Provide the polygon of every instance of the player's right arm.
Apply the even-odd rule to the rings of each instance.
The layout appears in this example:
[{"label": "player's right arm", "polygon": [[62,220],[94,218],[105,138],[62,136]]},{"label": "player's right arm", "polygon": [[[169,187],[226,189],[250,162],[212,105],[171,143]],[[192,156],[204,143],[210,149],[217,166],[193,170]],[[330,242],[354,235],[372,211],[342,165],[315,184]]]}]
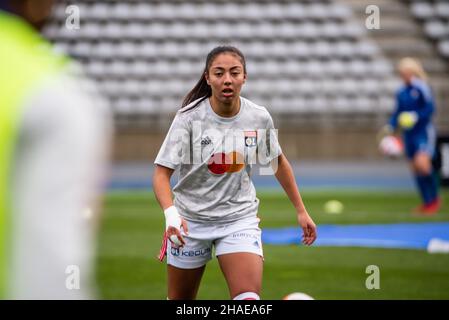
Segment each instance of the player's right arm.
[{"label": "player's right arm", "polygon": [[170,179],[174,171],[173,169],[159,165],[156,165],[153,177],[153,189],[156,197],[160,205],[164,212],[166,220],[166,234],[168,239],[176,245],[185,246],[185,241],[181,234],[180,229],[181,225],[186,234],[188,234],[188,229],[186,221],[179,214],[176,208],[173,204],[173,200],[170,183]]},{"label": "player's right arm", "polygon": [[400,104],[399,93],[399,91],[396,95],[396,102],[395,109],[393,113],[390,118],[388,125],[392,132],[391,133],[398,129],[398,120],[399,114],[403,111]]},{"label": "player's right arm", "polygon": [[398,125],[398,118],[400,114],[402,111],[400,104],[399,94],[399,90],[396,94],[396,98],[395,107],[393,112],[387,124],[386,124],[378,131],[376,137],[379,144],[382,140],[382,139],[388,136],[394,135],[397,133]]},{"label": "player's right arm", "polygon": [[160,205],[164,212],[166,223],[166,235],[171,242],[177,246],[183,246],[185,242],[180,232],[181,226],[186,234],[188,233],[187,225],[186,221],[182,218],[177,209],[173,204],[173,198],[170,183],[170,179],[174,171],[183,163],[184,157],[188,154],[190,137],[189,126],[183,117],[178,113],[173,121],[155,160],[155,169],[153,179],[153,190]]},{"label": "player's right arm", "polygon": [[172,194],[170,184],[170,179],[174,171],[173,169],[159,165],[155,165],[155,171],[153,177],[153,182],[154,192],[157,199],[162,209],[164,210],[172,206],[173,206]]}]

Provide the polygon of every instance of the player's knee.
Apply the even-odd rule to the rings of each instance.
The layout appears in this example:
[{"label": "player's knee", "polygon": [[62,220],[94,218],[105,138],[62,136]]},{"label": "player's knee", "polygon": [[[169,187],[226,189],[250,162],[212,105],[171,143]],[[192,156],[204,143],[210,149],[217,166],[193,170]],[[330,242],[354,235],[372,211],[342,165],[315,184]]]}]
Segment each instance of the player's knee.
[{"label": "player's knee", "polygon": [[418,171],[419,175],[423,176],[427,176],[431,174],[431,172],[430,167],[429,169],[426,165],[425,167],[419,169]]},{"label": "player's knee", "polygon": [[424,166],[416,166],[415,169],[415,173],[419,176],[427,176],[431,174],[431,170]]},{"label": "player's knee", "polygon": [[431,174],[432,170],[432,165],[430,159],[427,155],[422,154],[418,154],[415,158],[413,162],[413,166],[416,173],[419,175],[425,176]]},{"label": "player's knee", "polygon": [[260,296],[257,293],[253,292],[244,292],[239,294],[234,297],[233,296],[233,300],[260,300]]},{"label": "player's knee", "polygon": [[419,175],[423,176],[427,176],[427,175],[431,174],[431,165],[425,162],[421,162],[423,163],[418,163],[416,167],[416,171]]}]

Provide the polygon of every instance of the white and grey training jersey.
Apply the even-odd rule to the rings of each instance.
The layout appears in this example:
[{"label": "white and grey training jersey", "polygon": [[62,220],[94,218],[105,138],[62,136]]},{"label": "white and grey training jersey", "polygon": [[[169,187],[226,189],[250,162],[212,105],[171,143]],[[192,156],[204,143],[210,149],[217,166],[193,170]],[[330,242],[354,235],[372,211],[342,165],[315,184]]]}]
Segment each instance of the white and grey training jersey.
[{"label": "white and grey training jersey", "polygon": [[259,201],[256,196],[255,188],[251,180],[251,172],[253,164],[261,164],[261,169],[272,173],[270,163],[282,153],[272,119],[267,109],[241,97],[241,106],[238,114],[232,117],[222,117],[214,112],[207,98],[196,107],[189,109],[196,101],[178,111],[155,160],[155,164],[170,168],[179,171],[179,179],[173,189],[174,197],[174,204],[182,216],[190,220],[201,221],[230,222],[245,217],[257,215]]}]

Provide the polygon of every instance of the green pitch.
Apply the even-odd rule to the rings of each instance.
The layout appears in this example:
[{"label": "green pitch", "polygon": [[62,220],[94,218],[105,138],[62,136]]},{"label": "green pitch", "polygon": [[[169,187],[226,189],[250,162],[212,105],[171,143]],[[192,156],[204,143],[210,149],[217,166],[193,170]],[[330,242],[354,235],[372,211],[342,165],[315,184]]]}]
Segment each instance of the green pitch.
[{"label": "green pitch", "polygon": [[[262,299],[279,299],[291,292],[304,292],[318,299],[449,299],[449,254],[429,254],[425,251],[409,250],[353,248],[282,246],[264,245],[265,263]],[[160,247],[164,225],[163,215],[152,193],[127,192],[110,194],[106,197],[99,239],[96,277],[100,299],[166,299],[166,265],[155,259]],[[302,194],[310,214],[318,224],[356,224],[434,221],[449,221],[449,191],[443,193],[443,206],[440,214],[433,217],[414,217],[409,211],[419,203],[415,193],[405,192],[309,191]],[[293,208],[284,194],[276,192],[259,192],[261,228],[291,226],[296,224]],[[199,293],[198,299],[229,299],[226,284],[214,258],[207,267]],[[368,276],[365,272],[367,265],[377,265],[380,269],[380,290],[366,290],[365,281]],[[342,215],[328,215],[323,212],[323,204],[329,199],[337,199],[346,206]]]}]

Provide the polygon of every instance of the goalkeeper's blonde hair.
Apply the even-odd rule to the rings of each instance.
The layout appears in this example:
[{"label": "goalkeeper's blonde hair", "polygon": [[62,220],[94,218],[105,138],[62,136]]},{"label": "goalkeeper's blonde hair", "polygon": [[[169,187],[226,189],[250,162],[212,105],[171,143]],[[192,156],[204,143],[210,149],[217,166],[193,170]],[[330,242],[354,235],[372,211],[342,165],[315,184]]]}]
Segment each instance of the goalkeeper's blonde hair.
[{"label": "goalkeeper's blonde hair", "polygon": [[408,70],[412,72],[414,76],[418,77],[419,78],[424,81],[427,81],[428,77],[426,72],[425,72],[423,67],[419,60],[409,57],[405,57],[400,60],[398,64],[398,70]]}]

